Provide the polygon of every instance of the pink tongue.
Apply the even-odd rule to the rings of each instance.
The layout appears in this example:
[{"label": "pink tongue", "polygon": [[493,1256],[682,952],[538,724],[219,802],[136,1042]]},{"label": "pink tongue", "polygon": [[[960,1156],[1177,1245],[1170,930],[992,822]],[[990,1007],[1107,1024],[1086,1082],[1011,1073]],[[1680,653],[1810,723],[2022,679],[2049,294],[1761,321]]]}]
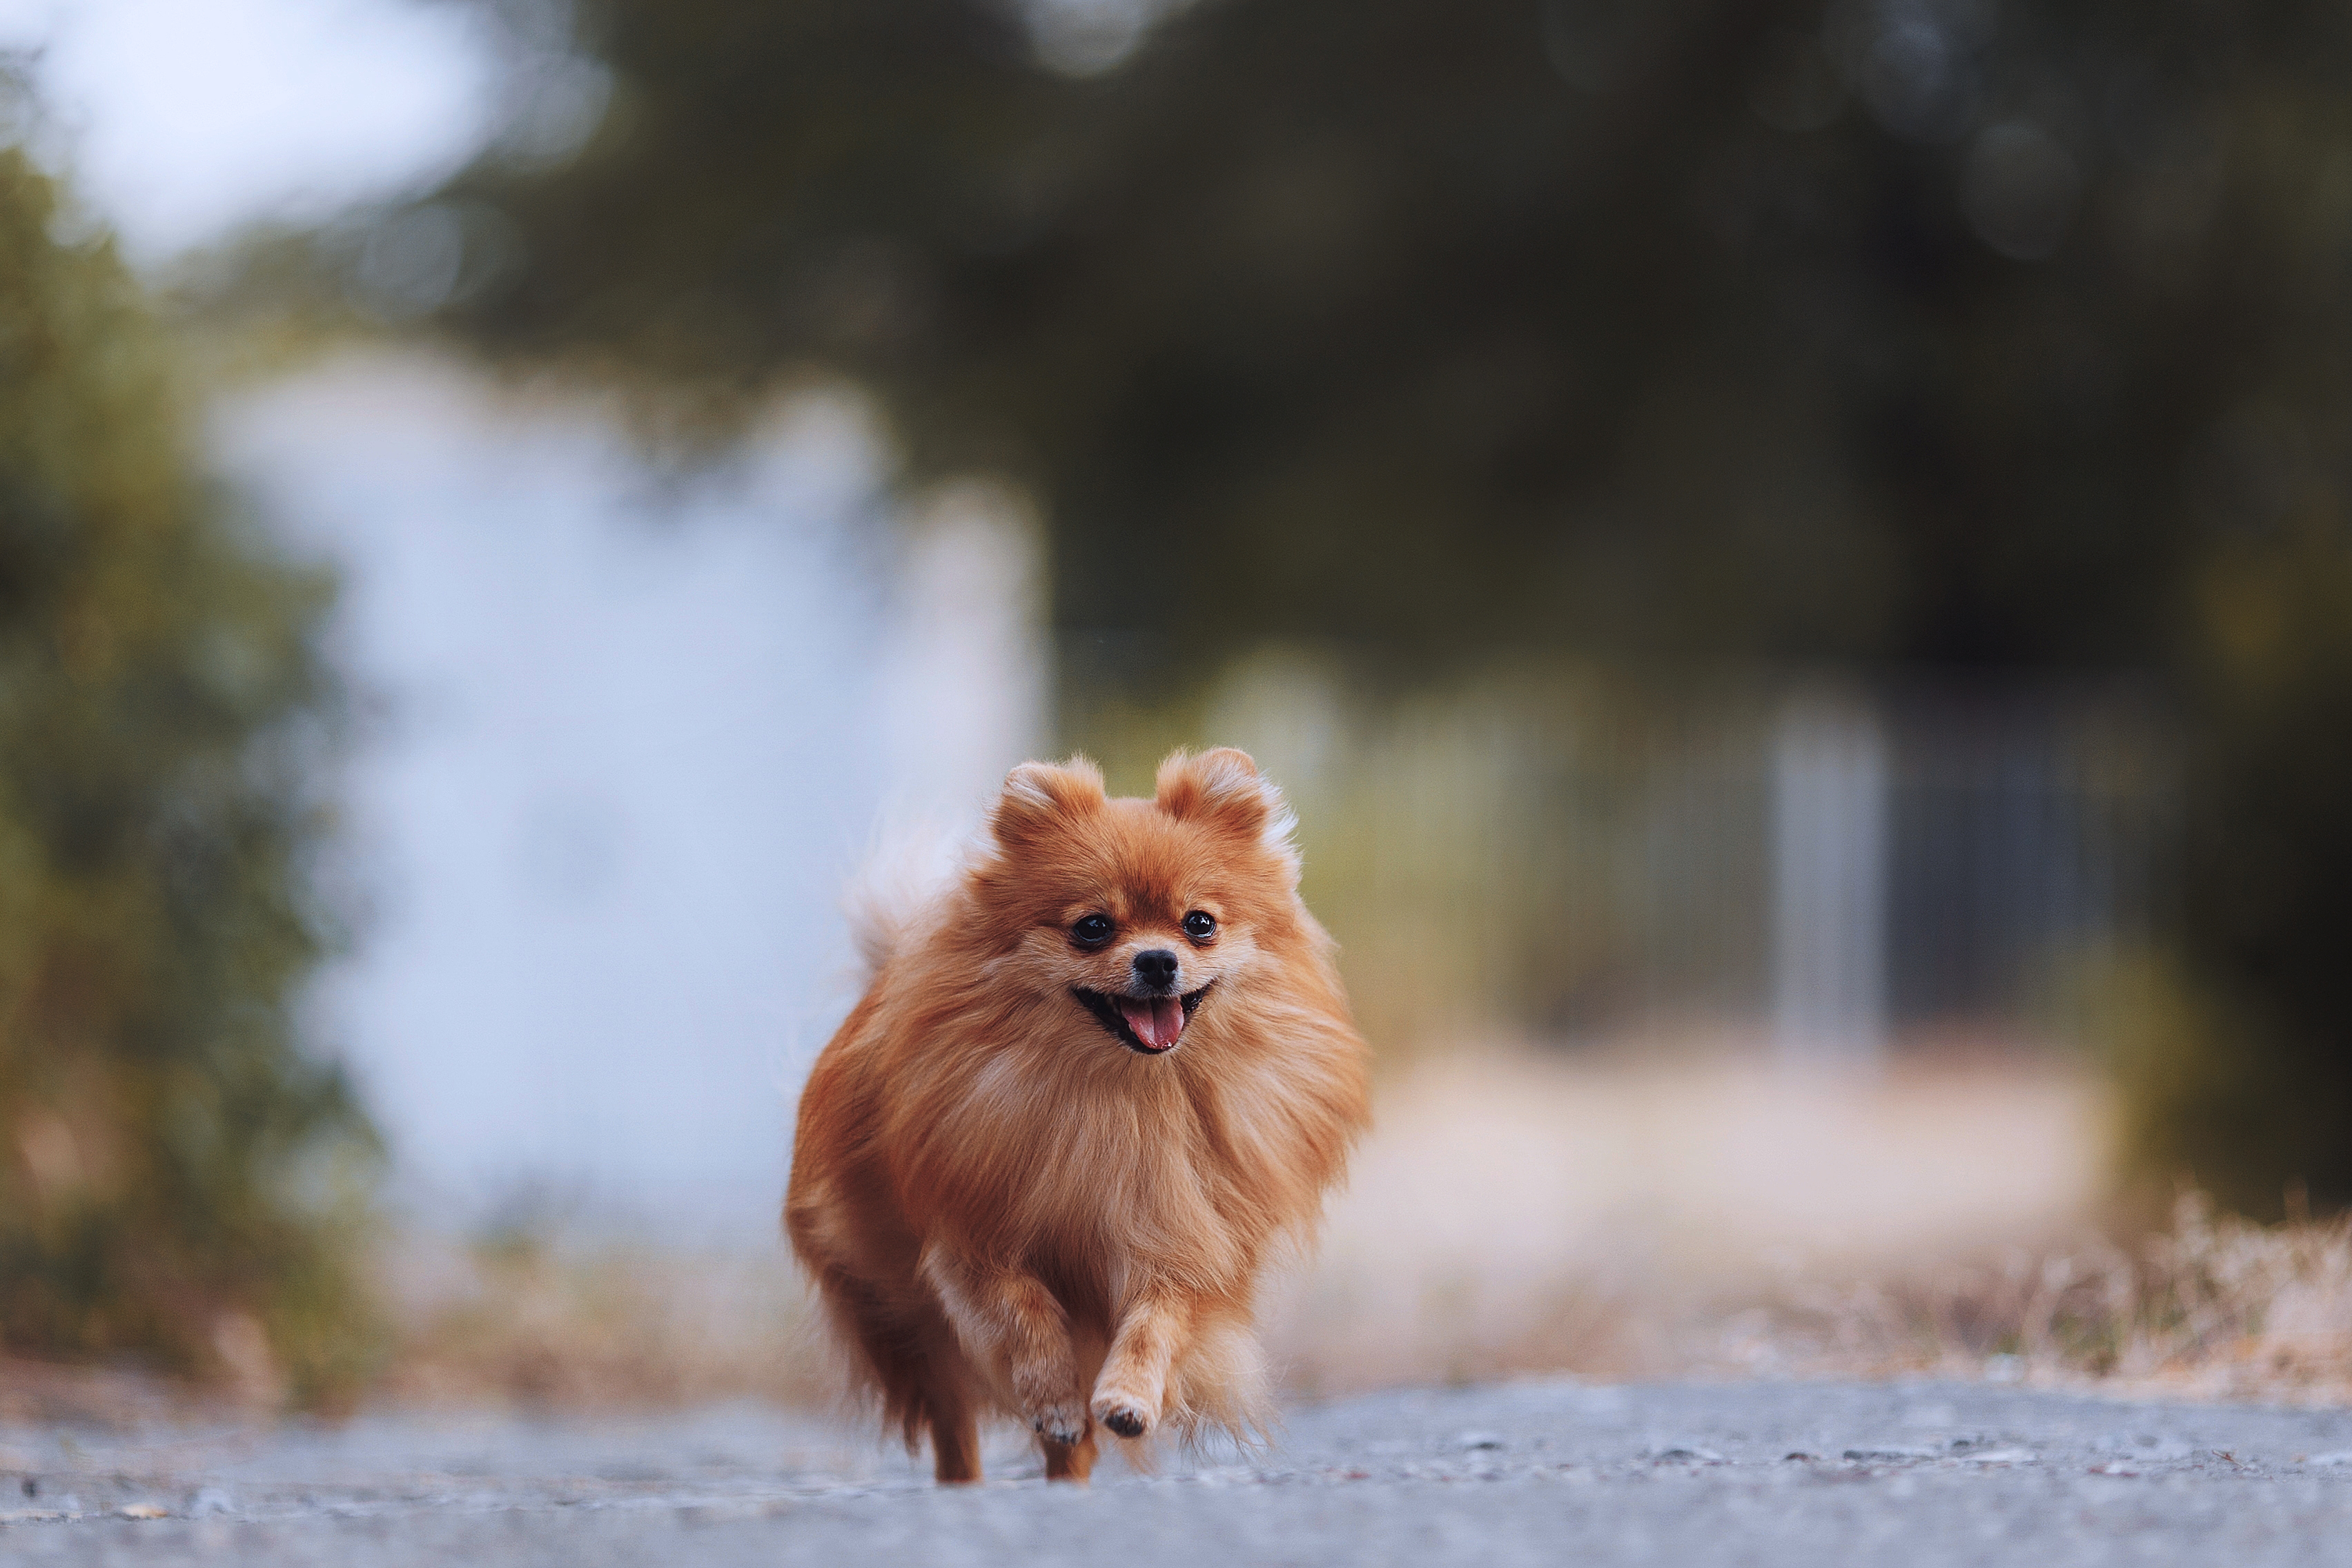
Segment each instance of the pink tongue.
[{"label": "pink tongue", "polygon": [[1181,999],[1171,996],[1154,999],[1118,999],[1118,1006],[1129,1027],[1145,1045],[1156,1050],[1164,1049],[1175,1044],[1184,1026],[1184,1017]]}]

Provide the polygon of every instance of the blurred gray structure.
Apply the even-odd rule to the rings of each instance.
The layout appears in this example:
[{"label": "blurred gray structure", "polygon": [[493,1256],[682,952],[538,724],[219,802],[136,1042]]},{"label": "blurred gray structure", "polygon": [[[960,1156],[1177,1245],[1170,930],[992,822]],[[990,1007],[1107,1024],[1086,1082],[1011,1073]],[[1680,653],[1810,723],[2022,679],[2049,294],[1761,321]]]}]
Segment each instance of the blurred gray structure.
[{"label": "blurred gray structure", "polygon": [[1890,1048],[1928,1040],[2047,1049],[2096,1041],[2105,1026],[2103,977],[2146,938],[2163,892],[2178,789],[2168,727],[2131,691],[2034,689],[1985,680],[1869,689],[1752,669],[1666,682],[1583,665],[1493,670],[1423,698],[1380,698],[1339,659],[1288,654],[1244,666],[1212,706],[1208,731],[1255,750],[1299,800],[1312,902],[1342,942],[1352,991],[1386,1042],[1468,1031],[1583,1041],[1710,1038],[1743,1042],[1792,1064],[1866,1066]]}]

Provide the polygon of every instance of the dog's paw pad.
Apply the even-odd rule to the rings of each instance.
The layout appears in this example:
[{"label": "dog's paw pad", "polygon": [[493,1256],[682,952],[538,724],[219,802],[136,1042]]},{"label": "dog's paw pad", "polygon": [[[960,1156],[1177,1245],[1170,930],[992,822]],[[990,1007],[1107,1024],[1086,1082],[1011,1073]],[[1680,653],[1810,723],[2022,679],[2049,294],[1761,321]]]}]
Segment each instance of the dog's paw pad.
[{"label": "dog's paw pad", "polygon": [[1141,1437],[1153,1425],[1153,1415],[1143,1401],[1123,1392],[1097,1394],[1092,1405],[1092,1415],[1111,1432],[1123,1439]]}]

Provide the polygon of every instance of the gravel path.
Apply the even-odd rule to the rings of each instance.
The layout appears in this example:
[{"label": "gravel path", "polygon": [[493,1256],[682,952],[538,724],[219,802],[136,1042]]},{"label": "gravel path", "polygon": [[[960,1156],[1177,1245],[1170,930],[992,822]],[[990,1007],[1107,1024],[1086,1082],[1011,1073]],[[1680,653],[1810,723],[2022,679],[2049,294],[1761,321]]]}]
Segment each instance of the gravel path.
[{"label": "gravel path", "polygon": [[1477,1389],[1388,1394],[1296,1410],[1273,1454],[1171,1458],[1148,1477],[1107,1461],[1090,1489],[1045,1487],[1009,1435],[992,1456],[991,1485],[937,1491],[903,1459],[805,1420],[764,1410],[729,1408],[664,1419],[542,1422],[368,1416],[339,1430],[173,1431],[130,1436],[46,1427],[0,1430],[0,1562],[70,1564],[1050,1564],[1533,1563],[2024,1563],[2352,1564],[2352,1412],[2116,1402],[2019,1389],[1934,1384],[1606,1386],[1533,1383]]}]

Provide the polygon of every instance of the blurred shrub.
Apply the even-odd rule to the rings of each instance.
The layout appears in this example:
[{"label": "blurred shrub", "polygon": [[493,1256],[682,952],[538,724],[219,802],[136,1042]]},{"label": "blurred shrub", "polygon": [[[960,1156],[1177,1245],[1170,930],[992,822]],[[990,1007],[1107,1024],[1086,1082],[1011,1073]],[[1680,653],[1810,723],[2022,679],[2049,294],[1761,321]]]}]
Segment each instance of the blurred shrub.
[{"label": "blurred shrub", "polygon": [[[2226,542],[2197,579],[2200,654],[2185,678],[2196,714],[2181,929],[2187,942],[2179,1004],[2149,1016],[2149,1039],[2168,1044],[2166,1072],[2126,1076],[2124,1089],[2139,1112],[2137,1145],[2145,1163],[2190,1172],[2226,1203],[2275,1216],[2294,1189],[2326,1209],[2352,1206],[2352,990],[2346,982],[2352,880],[2352,485],[2323,480],[2305,486],[2283,523]],[[2335,463],[2342,469],[2345,425],[2338,423]]]},{"label": "blurred shrub", "polygon": [[250,1392],[331,1404],[354,1389],[372,1342],[353,1266],[354,1215],[374,1144],[338,1071],[307,1058],[295,1040],[293,993],[320,954],[325,921],[309,900],[307,858],[324,822],[311,785],[331,738],[334,695],[313,643],[331,584],[275,560],[195,473],[165,342],[112,247],[20,151],[0,147],[0,1347],[47,1357],[141,1357],[165,1370],[232,1379]]}]

